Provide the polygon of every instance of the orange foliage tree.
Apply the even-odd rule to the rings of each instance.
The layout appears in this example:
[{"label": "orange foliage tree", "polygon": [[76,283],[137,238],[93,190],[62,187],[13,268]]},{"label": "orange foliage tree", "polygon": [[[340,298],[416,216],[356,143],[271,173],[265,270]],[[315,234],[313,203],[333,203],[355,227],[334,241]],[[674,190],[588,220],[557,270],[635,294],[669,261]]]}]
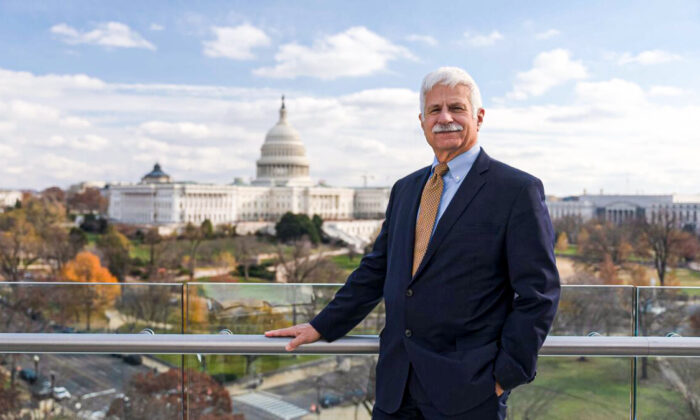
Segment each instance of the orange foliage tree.
[{"label": "orange foliage tree", "polygon": [[72,294],[72,298],[76,305],[82,305],[86,318],[86,328],[89,332],[91,328],[91,316],[93,312],[103,310],[114,302],[120,293],[120,289],[117,284],[119,280],[110,273],[108,269],[102,266],[97,256],[89,252],[85,251],[79,253],[74,259],[65,264],[61,273],[63,280],[73,282],[106,283],[105,285],[83,285],[78,287],[76,292]]}]

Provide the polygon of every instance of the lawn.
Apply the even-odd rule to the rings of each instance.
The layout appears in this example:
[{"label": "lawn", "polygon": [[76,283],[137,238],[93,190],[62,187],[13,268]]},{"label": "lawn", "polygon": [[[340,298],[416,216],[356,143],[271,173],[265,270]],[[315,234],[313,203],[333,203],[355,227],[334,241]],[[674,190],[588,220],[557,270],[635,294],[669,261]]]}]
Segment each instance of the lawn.
[{"label": "lawn", "polygon": [[361,255],[355,255],[352,259],[346,254],[344,255],[338,255],[330,257],[331,261],[335,263],[339,268],[343,270],[348,274],[350,273],[358,267],[362,257]]},{"label": "lawn", "polygon": [[[246,360],[245,356],[239,355],[206,355],[206,371],[211,375],[225,375],[232,379],[231,375],[241,379],[245,374]],[[251,372],[256,373],[264,373],[307,362],[329,356],[312,355],[276,356],[274,355],[262,355],[254,359],[252,365]],[[166,363],[176,367],[180,367],[182,363],[182,355],[170,354],[153,356]],[[202,365],[198,360],[196,355],[185,355],[185,366],[189,369],[202,370]]]},{"label": "lawn", "polygon": [[[588,358],[583,361],[568,357],[541,357],[537,377],[533,383],[516,389],[509,400],[509,420],[540,419],[592,420],[629,419],[631,383],[631,359],[621,358]],[[670,389],[661,378],[654,364],[650,364],[650,379],[638,383],[638,418],[645,419],[681,420],[691,418],[691,414],[685,411],[686,404],[678,393]]]},{"label": "lawn", "polygon": [[555,250],[555,254],[557,255],[568,256],[574,256],[578,255],[578,249],[577,245],[574,245],[570,244],[566,250]]}]

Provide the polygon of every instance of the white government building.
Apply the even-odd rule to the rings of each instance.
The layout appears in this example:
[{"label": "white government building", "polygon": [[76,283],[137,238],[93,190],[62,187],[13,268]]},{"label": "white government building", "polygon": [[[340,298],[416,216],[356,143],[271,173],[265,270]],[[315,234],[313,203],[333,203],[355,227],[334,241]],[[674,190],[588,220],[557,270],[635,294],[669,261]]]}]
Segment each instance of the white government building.
[{"label": "white government building", "polygon": [[662,217],[668,217],[676,223],[677,227],[682,228],[700,233],[700,195],[681,195],[677,194],[665,195],[612,195],[600,194],[592,195],[583,193],[583,195],[563,198],[548,197],[546,204],[553,220],[567,216],[576,216],[585,221],[595,218],[618,224],[635,219],[642,218],[652,223],[662,220]]},{"label": "white government building", "polygon": [[110,184],[106,188],[109,199],[108,217],[114,222],[158,227],[164,231],[172,231],[188,223],[200,224],[208,218],[214,225],[235,224],[238,232],[243,234],[262,229],[269,229],[286,212],[318,215],[324,219],[324,231],[330,235],[361,246],[369,240],[382,223],[391,188],[382,187],[348,188],[322,186],[315,186],[310,177],[308,160],[305,147],[298,133],[287,121],[287,112],[283,98],[277,124],[270,129],[261,148],[261,155],[257,162],[256,178],[248,185],[237,183],[227,185],[205,184],[173,181],[158,164],[136,184],[130,183]]}]

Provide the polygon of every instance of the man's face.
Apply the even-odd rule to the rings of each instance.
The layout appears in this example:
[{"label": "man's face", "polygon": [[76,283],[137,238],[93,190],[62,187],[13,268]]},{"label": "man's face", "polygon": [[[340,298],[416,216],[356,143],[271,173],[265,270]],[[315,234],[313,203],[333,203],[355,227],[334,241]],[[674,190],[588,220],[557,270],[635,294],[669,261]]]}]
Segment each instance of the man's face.
[{"label": "man's face", "polygon": [[450,87],[446,85],[438,84],[426,93],[425,101],[424,118],[419,115],[426,140],[433,149],[436,156],[440,162],[446,162],[469,149],[477,143],[479,126],[483,120],[484,110],[480,109],[475,120],[469,99],[470,90],[467,86],[459,84],[454,87]]}]

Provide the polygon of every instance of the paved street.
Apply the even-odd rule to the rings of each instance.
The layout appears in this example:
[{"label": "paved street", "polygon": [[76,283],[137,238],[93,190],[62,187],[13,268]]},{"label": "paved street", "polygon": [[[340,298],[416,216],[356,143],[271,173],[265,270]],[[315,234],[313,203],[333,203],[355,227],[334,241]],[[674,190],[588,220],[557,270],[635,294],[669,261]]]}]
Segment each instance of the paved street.
[{"label": "paved street", "polygon": [[[71,399],[61,403],[75,410],[76,403],[80,403],[80,411],[94,412],[107,409],[116,395],[123,392],[125,386],[133,375],[140,372],[145,372],[150,369],[144,365],[134,366],[125,363],[121,358],[108,355],[92,355],[45,354],[40,355],[39,372],[48,380],[52,371],[55,375],[55,385],[65,387],[72,395]],[[34,369],[33,355],[23,355],[17,363],[24,368]]]}]

